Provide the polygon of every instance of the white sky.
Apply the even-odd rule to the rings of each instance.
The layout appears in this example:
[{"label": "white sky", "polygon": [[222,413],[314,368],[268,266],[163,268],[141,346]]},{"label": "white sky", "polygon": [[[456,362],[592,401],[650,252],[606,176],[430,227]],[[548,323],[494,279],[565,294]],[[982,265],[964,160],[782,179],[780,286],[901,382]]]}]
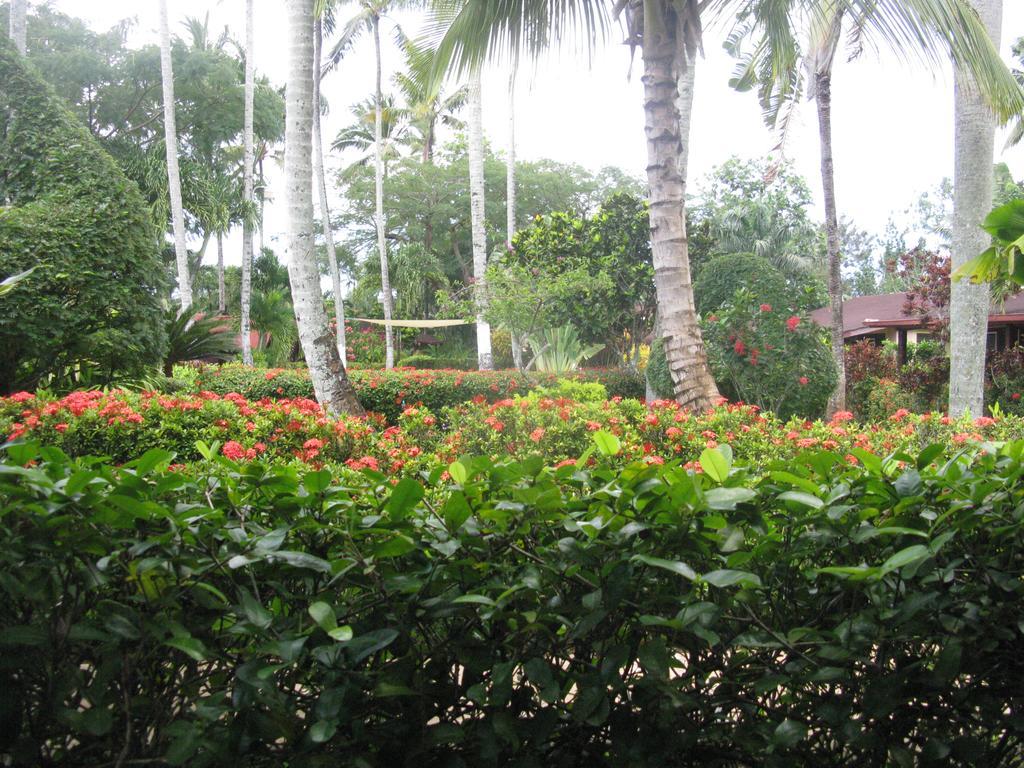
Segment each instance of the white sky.
[{"label": "white sky", "polygon": [[[934,74],[921,65],[906,65],[884,51],[879,55],[868,52],[852,63],[838,56],[833,85],[833,123],[837,197],[841,213],[869,232],[880,233],[891,213],[901,212],[953,170],[952,71]],[[643,177],[645,158],[639,60],[629,80],[629,49],[611,40],[590,61],[567,48],[520,74],[516,97],[516,153],[521,159],[552,158],[593,168],[612,164]],[[716,165],[733,155],[750,158],[766,156],[777,141],[763,126],[755,94],[732,92],[727,83],[735,61],[721,49],[722,30],[709,30],[705,39],[706,58],[699,62],[690,159],[691,188]],[[349,106],[369,96],[374,83],[372,40],[364,38],[323,87],[332,109],[324,127],[325,144],[350,120]],[[133,46],[159,42],[157,0],[55,0],[57,9],[89,20],[96,29],[106,29],[124,17],[137,19],[130,41]],[[256,64],[277,86],[284,83],[287,67],[287,20],[281,0],[256,0]],[[184,33],[179,21],[209,12],[212,31],[229,25],[235,38],[243,38],[245,0],[169,0],[172,32]],[[804,103],[786,150],[820,199],[817,126],[813,103]],[[508,73],[495,66],[484,75],[484,116],[486,137],[497,151],[505,149],[508,133]],[[1009,62],[1011,42],[1024,35],[1024,1],[1004,0],[1002,51]],[[1024,178],[1024,144],[1004,153],[1002,138],[997,138],[997,161],[1007,161],[1016,179]],[[385,27],[385,74],[388,79],[402,59]],[[267,226],[268,246],[283,230],[283,212],[268,205]],[[418,34],[420,17],[405,13],[399,18],[408,34]],[[240,236],[228,239],[228,261],[239,262]],[[328,168],[340,166],[341,158],[328,158]]]}]

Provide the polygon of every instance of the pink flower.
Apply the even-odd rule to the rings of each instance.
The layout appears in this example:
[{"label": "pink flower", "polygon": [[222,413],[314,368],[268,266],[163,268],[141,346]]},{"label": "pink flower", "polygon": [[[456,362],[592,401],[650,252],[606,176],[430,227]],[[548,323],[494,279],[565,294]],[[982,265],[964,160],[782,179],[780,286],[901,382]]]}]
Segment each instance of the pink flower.
[{"label": "pink flower", "polygon": [[545,434],[545,430],[542,428],[537,428],[530,433],[530,438],[534,443],[539,443]]},{"label": "pink flower", "polygon": [[794,315],[788,318],[786,322],[787,327],[790,332],[795,331],[799,325],[801,321],[799,317]]},{"label": "pink flower", "polygon": [[734,345],[734,350],[735,354],[742,356],[746,353],[746,346],[742,340],[737,340]]},{"label": "pink flower", "polygon": [[760,311],[766,313],[771,311],[772,309],[771,305],[766,303],[762,303],[760,306]]},{"label": "pink flower", "polygon": [[802,386],[806,386],[809,382],[809,378],[805,376],[803,376],[798,379],[799,384]]},{"label": "pink flower", "polygon": [[67,423],[60,423],[55,425],[54,429],[60,433],[65,433],[69,426]]},{"label": "pink flower", "polygon": [[1017,401],[1021,399],[1021,394],[1016,392],[1011,395],[1011,399],[1015,401]]}]

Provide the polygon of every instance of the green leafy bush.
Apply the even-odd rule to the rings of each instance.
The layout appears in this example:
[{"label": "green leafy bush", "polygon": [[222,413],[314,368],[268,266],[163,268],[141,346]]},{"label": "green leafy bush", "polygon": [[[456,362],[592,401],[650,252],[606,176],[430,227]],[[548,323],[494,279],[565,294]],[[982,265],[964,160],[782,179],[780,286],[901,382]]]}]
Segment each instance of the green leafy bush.
[{"label": "green leafy bush", "polygon": [[157,246],[158,237],[140,193],[45,82],[4,37],[0,44],[0,201],[0,278],[35,266],[35,270],[4,298],[0,322],[0,393],[9,393],[20,387],[34,388],[44,377],[73,378],[77,368],[90,368],[99,383],[108,383],[119,375],[138,373],[160,360],[166,341],[160,297],[164,294],[164,274]]},{"label": "green leafy bush", "polygon": [[935,463],[941,446],[885,461],[864,453],[862,466],[847,466],[832,452],[809,453],[760,478],[732,466],[727,452],[705,451],[698,474],[674,465],[609,467],[616,440],[600,432],[596,464],[545,468],[540,459],[512,464],[468,459],[419,479],[393,480],[374,471],[344,473],[213,459],[192,475],[167,470],[173,454],[155,450],[120,468],[25,446],[10,447],[0,480],[0,639],[0,706],[5,723],[0,759],[14,765],[86,766],[154,763],[174,766],[397,765],[700,766],[1011,765],[1024,748],[1020,723],[1024,606],[1023,442],[971,458]]},{"label": "green leafy bush", "polygon": [[779,307],[788,306],[792,292],[783,274],[764,258],[749,253],[715,255],[703,267],[694,285],[694,293],[697,311],[703,317],[732,301],[737,290],[746,289],[756,294],[759,300]]},{"label": "green leafy bush", "polygon": [[754,404],[785,419],[795,415],[805,418],[815,418],[821,416],[836,383],[837,373],[823,331],[807,318],[804,307],[794,303],[769,304],[760,293],[740,287],[731,299],[705,318],[702,324],[710,364],[721,393],[729,399]]}]

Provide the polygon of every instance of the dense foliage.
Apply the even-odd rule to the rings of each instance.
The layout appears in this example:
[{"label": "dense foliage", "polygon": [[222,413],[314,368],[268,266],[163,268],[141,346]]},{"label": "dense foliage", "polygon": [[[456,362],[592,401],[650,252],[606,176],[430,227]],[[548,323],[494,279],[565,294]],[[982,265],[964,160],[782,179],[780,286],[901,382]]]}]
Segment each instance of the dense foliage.
[{"label": "dense foliage", "polygon": [[138,371],[160,359],[165,342],[161,304],[164,281],[157,236],[139,192],[33,68],[20,58],[7,38],[0,41],[0,202],[0,277],[36,267],[33,273],[4,298],[0,322],[0,394],[34,386],[45,377],[73,378],[83,366],[96,370],[99,384],[120,372]]},{"label": "dense foliage", "polygon": [[737,290],[744,289],[755,292],[760,300],[778,306],[785,306],[793,292],[782,273],[763,257],[748,253],[715,255],[704,266],[694,284],[694,296],[697,310],[702,316],[706,316],[732,300]]},{"label": "dense foliage", "polygon": [[[1024,548],[1024,442],[999,451],[935,463],[941,446],[886,461],[865,453],[863,466],[846,466],[833,452],[810,453],[760,478],[732,465],[727,451],[705,451],[698,474],[674,465],[544,467],[541,461],[494,464],[470,459],[397,483],[372,469],[338,478],[327,471],[212,459],[193,474],[167,471],[174,454],[156,450],[121,468],[28,446],[9,447],[0,482],[1,637],[0,706],[6,720],[0,754],[15,765],[89,766],[149,762],[188,766],[355,765],[706,766],[1013,765],[1022,748],[1019,718],[1024,587],[1018,577]],[[603,435],[600,453],[614,454],[615,443]]]},{"label": "dense foliage", "polygon": [[620,359],[634,352],[653,324],[655,295],[649,238],[649,219],[645,201],[621,192],[608,198],[593,215],[559,212],[537,217],[515,235],[511,248],[489,272],[490,320],[527,336],[546,328],[573,325],[587,342],[601,344],[618,353]]},{"label": "dense foliage", "polygon": [[[365,410],[382,414],[392,423],[406,406],[421,405],[435,411],[447,406],[457,405],[478,396],[492,401],[527,391],[535,386],[552,386],[560,377],[554,374],[532,373],[527,377],[514,370],[488,372],[455,370],[409,369],[386,371],[378,369],[369,370],[354,368],[348,374]],[[237,393],[249,399],[288,397],[313,398],[312,384],[304,370],[276,369],[265,370],[248,368],[240,365],[200,367],[196,378],[188,385],[195,391],[207,391],[219,394]],[[643,382],[632,372],[612,369],[586,369],[566,374],[571,379],[602,382],[611,396],[643,398]]]}]

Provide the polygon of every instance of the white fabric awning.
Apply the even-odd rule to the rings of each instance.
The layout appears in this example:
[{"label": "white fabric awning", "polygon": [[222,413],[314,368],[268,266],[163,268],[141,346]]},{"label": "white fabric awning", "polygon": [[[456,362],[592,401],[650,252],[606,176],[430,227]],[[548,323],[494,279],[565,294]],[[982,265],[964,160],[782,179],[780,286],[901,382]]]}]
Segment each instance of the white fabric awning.
[{"label": "white fabric awning", "polygon": [[389,322],[383,319],[357,318],[349,318],[349,322],[360,322],[384,326],[412,328],[436,328],[457,326],[470,324],[470,321],[457,319],[413,320],[397,320],[393,319]]}]

